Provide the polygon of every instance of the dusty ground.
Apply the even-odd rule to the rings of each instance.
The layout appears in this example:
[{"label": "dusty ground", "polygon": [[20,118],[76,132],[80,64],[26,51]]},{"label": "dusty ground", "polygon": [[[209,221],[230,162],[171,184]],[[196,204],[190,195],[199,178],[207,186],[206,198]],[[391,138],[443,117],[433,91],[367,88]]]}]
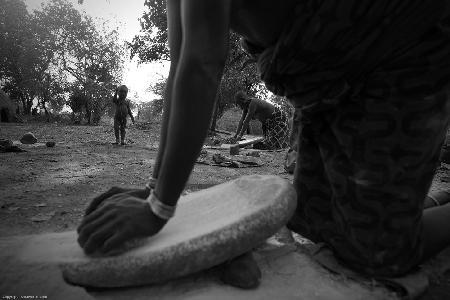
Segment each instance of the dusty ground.
[{"label": "dusty ground", "polygon": [[[98,126],[72,126],[42,123],[14,124],[2,123],[0,127],[0,139],[10,139],[17,142],[25,132],[33,132],[39,141],[35,145],[18,145],[28,151],[21,153],[0,153],[0,236],[20,235],[71,230],[75,228],[82,218],[84,209],[94,196],[114,185],[143,187],[151,173],[158,145],[159,124],[154,123],[144,129],[135,127],[128,128],[127,146],[115,146],[110,143],[114,141],[113,126],[109,124]],[[186,189],[195,190],[226,181],[247,174],[277,174],[285,178],[292,179],[283,169],[284,152],[264,152],[260,159],[265,164],[260,167],[240,168],[236,169],[196,164]],[[450,295],[450,275],[433,281],[432,290],[422,299],[444,299],[440,297]],[[442,163],[436,175],[432,189],[450,188],[450,165]],[[56,146],[50,149],[44,145],[48,141],[56,141]]]},{"label": "dusty ground", "polygon": [[[33,132],[38,139],[38,143],[33,145],[18,145],[27,152],[20,153],[0,153],[0,236],[16,235],[60,231],[74,229],[81,219],[85,208],[94,195],[106,190],[113,185],[143,187],[151,173],[158,146],[159,125],[155,124],[144,130],[132,127],[127,130],[127,146],[117,146],[110,143],[114,141],[113,127],[109,125],[97,126],[70,126],[41,123],[19,124],[10,124],[2,123],[0,129],[0,138],[18,141],[24,132]],[[237,169],[196,164],[186,189],[194,190],[220,183],[247,174],[277,174],[289,178],[282,168],[283,152],[266,152],[261,158],[265,166]],[[56,145],[53,149],[45,146],[46,141],[55,141]]]}]

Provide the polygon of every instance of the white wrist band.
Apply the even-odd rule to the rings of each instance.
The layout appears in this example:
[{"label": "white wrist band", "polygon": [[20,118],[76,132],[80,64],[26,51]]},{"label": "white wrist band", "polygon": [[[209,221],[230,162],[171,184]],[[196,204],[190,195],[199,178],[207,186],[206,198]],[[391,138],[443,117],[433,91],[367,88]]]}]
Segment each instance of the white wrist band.
[{"label": "white wrist band", "polygon": [[161,202],[158,198],[154,192],[154,190],[152,190],[152,191],[147,199],[147,203],[148,202],[153,213],[159,217],[163,219],[167,220],[173,217],[175,213],[176,207],[177,206],[173,206],[167,205]]}]

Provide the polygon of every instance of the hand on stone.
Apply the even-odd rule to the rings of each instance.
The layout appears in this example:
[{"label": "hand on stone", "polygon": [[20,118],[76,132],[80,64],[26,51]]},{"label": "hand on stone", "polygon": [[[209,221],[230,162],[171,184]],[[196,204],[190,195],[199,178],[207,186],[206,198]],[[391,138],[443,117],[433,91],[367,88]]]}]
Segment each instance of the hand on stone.
[{"label": "hand on stone", "polygon": [[141,199],[145,199],[149,196],[150,192],[150,190],[146,189],[134,189],[130,188],[112,187],[107,191],[94,198],[86,209],[85,212],[85,216],[89,215],[91,213],[101,204],[105,201],[110,201],[110,199],[109,198],[117,194],[125,193],[131,196],[136,197]]},{"label": "hand on stone", "polygon": [[121,193],[111,197],[109,201],[105,202],[90,214],[84,217],[81,224],[77,230],[79,234],[78,238],[78,242],[86,254],[101,253],[99,254],[107,255],[123,245],[128,241],[135,239],[154,235],[161,230],[167,221],[155,215],[151,210],[147,201],[130,195],[126,193]]}]

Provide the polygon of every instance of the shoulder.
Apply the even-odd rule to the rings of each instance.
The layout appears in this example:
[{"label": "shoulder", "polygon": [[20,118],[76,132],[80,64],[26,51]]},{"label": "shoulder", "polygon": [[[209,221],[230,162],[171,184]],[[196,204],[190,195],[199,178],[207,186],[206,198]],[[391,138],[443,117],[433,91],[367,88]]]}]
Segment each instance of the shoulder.
[{"label": "shoulder", "polygon": [[260,103],[258,99],[254,98],[250,98],[249,104],[248,106],[249,110],[253,111],[258,109],[260,107]]},{"label": "shoulder", "polygon": [[262,100],[255,97],[250,98],[251,100],[250,105],[255,107],[257,108],[265,105],[265,101]]}]

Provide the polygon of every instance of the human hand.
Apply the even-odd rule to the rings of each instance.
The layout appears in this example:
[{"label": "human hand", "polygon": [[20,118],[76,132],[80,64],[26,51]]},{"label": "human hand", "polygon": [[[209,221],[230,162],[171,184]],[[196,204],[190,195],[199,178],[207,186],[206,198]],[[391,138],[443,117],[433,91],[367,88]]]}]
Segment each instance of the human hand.
[{"label": "human hand", "polygon": [[111,201],[109,198],[117,194],[120,194],[125,193],[131,196],[142,199],[146,199],[150,194],[150,190],[148,189],[140,189],[126,188],[116,187],[114,186],[107,191],[101,194],[94,198],[88,206],[85,211],[85,216],[89,215],[91,213],[95,210],[97,209],[97,207],[105,201]]},{"label": "human hand", "polygon": [[235,144],[241,140],[242,138],[242,136],[240,135],[235,135],[231,140],[232,143]]},{"label": "human hand", "polygon": [[168,221],[153,214],[147,201],[130,195],[126,193],[121,193],[110,197],[108,202],[104,202],[95,210],[90,214],[85,216],[77,229],[78,235],[78,242],[86,254],[100,253],[106,255],[110,254],[125,243],[136,238],[151,236],[159,232]]}]

